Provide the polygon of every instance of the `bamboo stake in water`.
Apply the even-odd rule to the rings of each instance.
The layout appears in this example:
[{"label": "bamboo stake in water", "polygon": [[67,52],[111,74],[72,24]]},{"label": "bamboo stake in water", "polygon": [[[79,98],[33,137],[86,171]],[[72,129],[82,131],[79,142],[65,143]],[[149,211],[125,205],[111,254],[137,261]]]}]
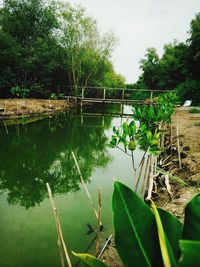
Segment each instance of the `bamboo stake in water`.
[{"label": "bamboo stake in water", "polygon": [[88,198],[91,204],[95,215],[98,221],[98,213],[93,202],[90,194],[83,178],[82,174],[80,170],[80,168],[76,159],[74,152],[72,152],[72,155],[77,169],[80,177],[81,182],[83,186],[87,196],[88,196]]},{"label": "bamboo stake in water", "polygon": [[177,124],[177,143],[178,153],[179,167],[181,170],[182,166],[181,161],[180,148],[179,135],[179,128]]},{"label": "bamboo stake in water", "polygon": [[98,220],[97,233],[96,248],[96,255],[100,254],[99,253],[100,243],[100,239],[101,223],[101,205],[102,207],[101,200],[101,191],[99,188],[98,197]]},{"label": "bamboo stake in water", "polygon": [[51,189],[48,183],[46,183],[47,188],[49,196],[49,197],[52,207],[54,214],[55,221],[58,235],[58,243],[60,251],[61,263],[63,267],[64,265],[64,261],[62,256],[62,252],[61,244],[62,244],[64,252],[66,259],[67,262],[69,267],[72,267],[71,261],[69,256],[65,242],[63,236],[62,230],[59,219],[57,209],[55,206],[52,195]]}]

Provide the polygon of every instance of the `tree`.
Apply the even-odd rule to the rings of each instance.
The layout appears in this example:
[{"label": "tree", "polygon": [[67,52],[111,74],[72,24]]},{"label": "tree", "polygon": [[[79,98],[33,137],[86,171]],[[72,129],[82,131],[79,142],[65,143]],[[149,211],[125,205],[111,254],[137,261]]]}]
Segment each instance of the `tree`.
[{"label": "tree", "polygon": [[155,48],[148,48],[146,51],[145,58],[140,61],[140,68],[142,71],[143,80],[148,89],[152,89],[150,90],[156,89],[160,89],[158,88],[159,74],[159,64],[160,60]]},{"label": "tree", "polygon": [[191,58],[190,61],[190,67],[191,75],[194,80],[196,80],[200,81],[200,40],[200,13],[198,13],[192,21],[190,27],[191,27],[190,32],[190,38],[188,39],[189,49],[189,53]]},{"label": "tree", "polygon": [[69,73],[68,73],[71,85],[72,85],[72,93],[76,95],[78,94],[78,87],[80,84],[83,88],[89,85],[93,85],[90,81],[99,80],[98,73],[102,74],[102,67],[109,58],[114,47],[115,39],[112,33],[107,33],[102,36],[99,34],[96,21],[92,18],[86,15],[85,11],[82,7],[78,7],[74,8],[69,4],[61,4],[59,13],[61,26],[61,35],[59,31],[60,44],[64,47],[66,51],[68,64],[69,68]]},{"label": "tree", "polygon": [[54,73],[63,64],[61,53],[61,49],[58,45],[54,37],[54,32],[59,26],[53,7],[51,5],[47,6],[44,1],[36,0],[4,0],[4,5],[0,13],[0,47],[1,45],[0,57],[3,61],[0,66],[0,70],[2,74],[0,80],[0,86],[4,91],[4,95],[7,95],[11,87],[19,86],[21,88],[27,88],[32,89],[34,95],[36,95],[35,89],[44,94],[43,90],[49,88],[52,83],[52,78]]},{"label": "tree", "polygon": [[164,46],[164,52],[159,64],[159,77],[158,86],[160,89],[167,90],[172,90],[179,84],[185,81],[186,77],[190,76],[189,75],[188,64],[188,47],[187,45],[183,43],[179,43],[176,41],[172,42],[174,43],[170,43]]}]

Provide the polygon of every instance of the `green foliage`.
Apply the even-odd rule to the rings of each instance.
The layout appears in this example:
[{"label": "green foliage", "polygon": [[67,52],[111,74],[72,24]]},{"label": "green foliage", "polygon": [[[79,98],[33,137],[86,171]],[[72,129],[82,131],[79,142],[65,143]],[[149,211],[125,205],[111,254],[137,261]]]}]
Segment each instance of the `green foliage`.
[{"label": "green foliage", "polygon": [[[172,266],[189,267],[195,267],[200,259],[200,237],[199,232],[200,216],[199,205],[200,193],[193,198],[186,207],[186,219],[183,227],[180,221],[175,217],[169,213],[161,209],[157,209],[154,203],[152,201],[152,209],[133,191],[129,188],[121,183],[117,181],[114,183],[113,204],[112,202],[114,216],[113,220],[115,231],[115,242],[118,253],[125,267],[156,266],[164,266],[168,267]],[[98,263],[92,266],[99,266],[99,261]]]},{"label": "green foliage", "polygon": [[110,58],[115,42],[115,38],[113,34],[106,33],[102,35],[98,32],[97,23],[93,18],[88,16],[83,8],[79,6],[74,7],[68,3],[54,2],[35,0],[4,0],[3,6],[1,10],[0,19],[0,80],[1,96],[10,96],[10,88],[18,86],[21,88],[27,88],[31,90],[31,96],[36,97],[49,97],[51,93],[80,94],[78,86],[99,86],[122,87],[125,81],[123,77],[115,72],[112,64]]},{"label": "green foliage", "polygon": [[[136,148],[137,143],[141,149],[153,155],[157,155],[161,152],[160,147],[160,142],[162,134],[162,131],[159,130],[159,125],[162,123],[166,123],[170,122],[172,114],[174,113],[174,105],[178,99],[176,93],[172,92],[170,93],[164,94],[158,97],[157,104],[152,106],[152,105],[148,106],[136,107],[133,112],[133,116],[134,120],[129,123],[127,122],[123,123],[122,127],[117,130],[114,126],[112,138],[110,142],[110,147],[115,147],[122,143],[124,147],[124,151],[127,152],[127,148],[128,149],[133,152]],[[136,128],[135,121],[140,121],[140,126]]]},{"label": "green foliage", "polygon": [[145,202],[144,202],[131,190],[129,188],[118,182],[115,182],[114,186],[113,201],[113,211],[114,215],[113,220],[115,231],[115,242],[118,253],[121,259],[125,266],[129,267],[136,266],[155,266],[159,266],[162,261],[159,247],[158,242],[156,226],[154,215]]},{"label": "green foliage", "polygon": [[187,112],[195,114],[200,113],[200,109],[194,108],[192,108]]},{"label": "green foliage", "polygon": [[197,196],[190,201],[186,207],[185,212],[185,217],[183,234],[183,238],[189,240],[193,240],[200,241],[200,223],[199,225],[200,219],[200,214],[199,210],[200,204],[200,194],[197,195]]},{"label": "green foliage", "polygon": [[181,84],[179,84],[176,88],[178,96],[179,95],[182,102],[183,103],[186,101],[184,100],[189,100],[189,99],[193,101],[193,104],[195,104],[199,105],[200,103],[200,82],[198,81],[192,80],[188,80]]},{"label": "green foliage", "polygon": [[21,88],[18,86],[14,87],[12,87],[10,91],[12,95],[19,97],[24,98],[28,97],[30,93],[30,90],[25,88]]},{"label": "green foliage", "polygon": [[179,242],[181,251],[182,253],[182,257],[180,260],[180,267],[196,267],[200,261],[200,242],[187,240],[180,240]]},{"label": "green foliage", "polygon": [[50,99],[55,100],[59,99],[58,98],[57,94],[55,93],[51,93],[50,98]]},{"label": "green foliage", "polygon": [[[185,101],[187,99],[192,99],[195,103],[199,104],[200,102],[199,94],[200,70],[200,33],[200,13],[198,13],[192,21],[190,26],[189,37],[185,43],[175,41],[171,43],[164,45],[164,51],[163,55],[159,58],[158,54],[154,48],[148,48],[144,57],[140,62],[140,66],[142,73],[139,78],[136,84],[141,86],[137,87],[138,88],[152,89],[163,90],[169,90],[178,89],[178,94],[180,95],[181,101]],[[143,94],[142,90],[139,94],[141,98]]]},{"label": "green foliage", "polygon": [[[166,241],[168,253],[170,258],[171,266],[179,266],[179,260],[181,260],[181,264],[189,260],[190,264],[184,266],[195,266],[197,258],[189,258],[179,255],[179,240],[182,238],[187,238],[188,240],[192,240],[196,234],[195,241],[200,240],[199,229],[195,228],[199,226],[200,220],[199,204],[200,194],[194,197],[189,203],[186,208],[186,220],[184,226],[183,235],[182,232],[182,225],[174,216],[162,210],[157,210],[154,205],[153,211],[154,215],[148,206],[137,196],[137,194],[130,189],[119,182],[115,182],[115,189],[113,195],[113,204],[114,220],[116,244],[118,252],[125,266],[131,266],[129,262],[135,262],[134,266],[159,266],[153,264],[152,260],[155,256],[159,262],[161,258],[160,249],[157,248],[158,244],[158,236],[157,231],[162,233],[161,238]],[[193,248],[197,257],[197,251],[199,251],[200,242],[197,242]],[[150,256],[147,258],[151,264],[143,263],[141,264],[144,255]],[[187,228],[187,232],[194,233],[186,236],[185,232]],[[133,246],[139,246],[139,251],[134,248]],[[151,250],[152,255],[148,255],[149,250]],[[154,228],[156,220],[157,230]],[[139,255],[141,255],[140,259],[135,258]],[[134,251],[138,253],[134,255]],[[161,231],[163,227],[164,232]],[[132,237],[135,240],[131,240]],[[147,254],[144,254],[145,250]],[[156,214],[157,220],[155,217]],[[164,250],[166,250],[165,246]]]}]

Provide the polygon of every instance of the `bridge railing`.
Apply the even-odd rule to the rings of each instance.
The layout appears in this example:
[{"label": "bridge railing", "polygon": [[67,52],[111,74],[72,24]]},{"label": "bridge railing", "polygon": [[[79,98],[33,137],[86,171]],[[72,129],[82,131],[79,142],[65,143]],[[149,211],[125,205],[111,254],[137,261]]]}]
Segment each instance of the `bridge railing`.
[{"label": "bridge railing", "polygon": [[84,98],[107,99],[113,99],[128,100],[132,99],[139,100],[149,99],[152,101],[154,96],[155,97],[165,92],[173,91],[171,90],[158,90],[138,89],[134,88],[130,89],[124,88],[118,88],[98,87],[83,87],[79,86],[76,88],[78,93],[76,97],[84,99]]}]

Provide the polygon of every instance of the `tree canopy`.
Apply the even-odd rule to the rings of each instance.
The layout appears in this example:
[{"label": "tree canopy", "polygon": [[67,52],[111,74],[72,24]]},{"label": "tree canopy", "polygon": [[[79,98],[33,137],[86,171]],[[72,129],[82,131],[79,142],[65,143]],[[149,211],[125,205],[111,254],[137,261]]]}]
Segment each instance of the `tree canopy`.
[{"label": "tree canopy", "polygon": [[191,22],[190,26],[189,37],[185,42],[179,42],[175,40],[174,42],[164,45],[163,54],[160,58],[155,48],[147,48],[144,58],[140,62],[140,67],[142,72],[136,84],[132,85],[140,89],[161,90],[172,90],[177,89],[178,92],[182,100],[191,99],[196,103],[200,103],[200,14],[199,12]]},{"label": "tree canopy", "polygon": [[73,6],[68,3],[44,1],[38,0],[4,0],[3,5],[0,11],[0,95],[4,97],[9,96],[11,88],[15,87],[23,89],[28,88],[31,96],[38,97],[49,97],[50,93],[78,94],[78,86],[98,86],[100,85],[117,87],[126,80],[114,71],[110,58],[116,43],[116,39],[113,33],[100,34],[98,30],[97,22],[91,17],[87,15],[84,9],[80,6]]}]

